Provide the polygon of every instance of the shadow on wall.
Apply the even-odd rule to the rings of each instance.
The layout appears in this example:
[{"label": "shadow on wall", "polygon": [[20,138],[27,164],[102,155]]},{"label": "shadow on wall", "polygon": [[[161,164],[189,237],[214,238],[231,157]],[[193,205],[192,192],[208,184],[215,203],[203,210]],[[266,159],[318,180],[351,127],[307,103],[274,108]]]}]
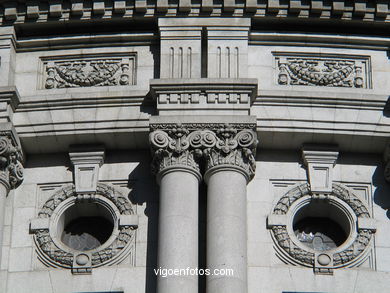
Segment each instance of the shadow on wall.
[{"label": "shadow on wall", "polygon": [[157,266],[157,245],[158,213],[158,187],[153,176],[150,171],[150,165],[151,159],[149,155],[141,158],[137,158],[137,162],[140,162],[136,168],[129,174],[129,187],[131,191],[128,196],[129,200],[134,204],[139,206],[146,205],[144,213],[148,220],[147,231],[146,265],[145,293],[156,293],[156,277],[154,270]]},{"label": "shadow on wall", "polygon": [[383,111],[383,115],[386,117],[390,117],[390,98],[389,96],[384,107]]},{"label": "shadow on wall", "polygon": [[384,165],[383,163],[379,165],[378,165],[372,177],[372,182],[375,187],[375,191],[373,196],[374,202],[375,204],[379,205],[382,209],[386,210],[386,214],[389,219],[390,219],[390,183],[385,182],[384,173]]}]

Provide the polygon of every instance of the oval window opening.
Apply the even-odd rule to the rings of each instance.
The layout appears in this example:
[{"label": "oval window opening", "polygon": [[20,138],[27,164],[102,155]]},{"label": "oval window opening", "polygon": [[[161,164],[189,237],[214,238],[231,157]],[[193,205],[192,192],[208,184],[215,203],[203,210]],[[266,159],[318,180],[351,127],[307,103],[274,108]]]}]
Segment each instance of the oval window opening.
[{"label": "oval window opening", "polygon": [[348,218],[342,210],[332,204],[320,202],[311,202],[298,210],[294,217],[293,224],[293,229],[298,240],[306,246],[317,251],[325,251],[334,249],[342,245],[348,238],[351,230]]},{"label": "oval window opening", "polygon": [[61,240],[67,246],[75,250],[82,251],[92,250],[104,244],[112,235],[114,227],[114,221],[108,209],[101,205],[96,203],[77,203],[66,210],[60,218],[59,225]]}]

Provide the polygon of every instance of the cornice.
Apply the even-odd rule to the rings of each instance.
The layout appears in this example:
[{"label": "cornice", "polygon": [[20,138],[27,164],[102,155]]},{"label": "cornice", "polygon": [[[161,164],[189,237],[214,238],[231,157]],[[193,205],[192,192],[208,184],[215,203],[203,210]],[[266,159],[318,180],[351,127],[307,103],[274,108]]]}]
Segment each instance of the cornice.
[{"label": "cornice", "polygon": [[253,18],[262,18],[267,17],[276,18],[287,17],[303,19],[338,19],[357,22],[377,22],[386,23],[390,21],[389,3],[383,0],[371,1],[356,1],[336,0],[332,1],[316,0],[307,1],[295,0],[282,1],[278,0],[258,1],[254,0],[238,1],[225,0],[220,2],[209,0],[193,3],[189,1],[178,1],[158,0],[150,2],[143,0],[138,0],[131,2],[123,0],[111,0],[107,1],[97,0],[92,1],[74,0],[42,1],[11,0],[2,2],[0,12],[1,22],[6,25],[14,23],[78,20],[149,17],[164,16],[197,16],[207,14],[211,16],[249,16]]},{"label": "cornice", "polygon": [[298,46],[313,47],[342,48],[364,49],[373,50],[387,50],[390,46],[390,41],[388,37],[372,36],[363,36],[340,34],[329,34],[307,33],[272,32],[265,32],[252,30],[249,35],[249,45],[277,45]]}]

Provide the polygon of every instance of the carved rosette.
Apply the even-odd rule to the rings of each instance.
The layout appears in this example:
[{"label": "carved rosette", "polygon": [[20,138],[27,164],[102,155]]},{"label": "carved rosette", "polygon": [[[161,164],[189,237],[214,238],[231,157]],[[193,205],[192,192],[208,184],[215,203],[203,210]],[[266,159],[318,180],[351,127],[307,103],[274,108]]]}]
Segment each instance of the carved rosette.
[{"label": "carved rosette", "polygon": [[[276,216],[279,220],[274,223],[268,223],[268,227],[271,231],[272,236],[279,252],[283,252],[278,254],[283,260],[295,265],[302,265],[311,267],[315,265],[316,254],[309,250],[305,249],[295,241],[288,232],[287,226],[289,225],[286,217],[293,204],[308,196],[312,196],[312,200],[322,200],[326,201],[333,197],[337,198],[350,208],[357,220],[362,219],[370,219],[371,217],[368,209],[361,199],[347,188],[339,184],[333,183],[332,188],[332,193],[327,197],[314,198],[310,191],[309,185],[306,183],[294,187],[281,197],[273,209],[271,216]],[[361,264],[361,260],[366,258],[375,230],[371,227],[362,227],[358,226],[355,238],[346,246],[342,246],[334,251],[329,251],[333,264],[327,270],[328,272],[335,268],[348,267],[352,267]]]},{"label": "carved rosette", "polygon": [[8,190],[13,189],[20,185],[23,180],[23,167],[22,163],[23,159],[21,150],[12,139],[9,135],[5,134],[0,136],[0,177],[1,183],[5,185]]},{"label": "carved rosette", "polygon": [[176,166],[186,166],[198,172],[204,164],[207,170],[217,166],[233,166],[241,169],[247,174],[248,178],[253,178],[255,170],[255,155],[257,143],[257,137],[252,125],[251,129],[242,128],[250,125],[209,124],[190,124],[186,125],[178,124],[168,124],[164,125],[152,125],[151,130],[150,139],[153,155],[152,169],[154,173],[158,173],[169,167]]},{"label": "carved rosette", "polygon": [[[101,196],[114,205],[118,211],[117,218],[121,215],[135,215],[134,209],[128,199],[113,187],[102,183],[98,183],[96,194],[88,194],[78,195],[73,184],[66,185],[54,193],[45,203],[38,214],[38,219],[49,219],[57,213],[59,208],[68,200],[75,202],[95,202],[98,200],[97,196]],[[78,253],[73,250],[58,244],[59,240],[53,240],[49,225],[32,231],[37,248],[38,256],[41,261],[48,266],[66,268],[71,269],[74,264],[74,259]],[[91,268],[96,267],[120,263],[131,251],[135,237],[134,225],[119,225],[117,235],[109,244],[95,249],[90,252],[91,256]]]}]

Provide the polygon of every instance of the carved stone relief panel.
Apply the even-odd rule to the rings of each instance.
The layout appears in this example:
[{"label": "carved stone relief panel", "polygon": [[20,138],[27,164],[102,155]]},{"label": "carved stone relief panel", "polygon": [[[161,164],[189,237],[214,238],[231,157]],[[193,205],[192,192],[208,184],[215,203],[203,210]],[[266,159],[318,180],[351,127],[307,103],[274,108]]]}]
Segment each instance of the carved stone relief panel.
[{"label": "carved stone relief panel", "polygon": [[371,71],[370,58],[365,56],[357,56],[334,54],[317,54],[295,53],[273,52],[276,64],[277,84],[282,85],[292,85],[315,86],[335,87],[358,88],[371,88]]},{"label": "carved stone relief panel", "polygon": [[136,84],[136,53],[128,53],[124,54],[100,54],[72,56],[47,57],[41,58],[43,82],[42,81],[39,88],[53,89],[58,88],[69,88],[86,87],[132,85]]}]

